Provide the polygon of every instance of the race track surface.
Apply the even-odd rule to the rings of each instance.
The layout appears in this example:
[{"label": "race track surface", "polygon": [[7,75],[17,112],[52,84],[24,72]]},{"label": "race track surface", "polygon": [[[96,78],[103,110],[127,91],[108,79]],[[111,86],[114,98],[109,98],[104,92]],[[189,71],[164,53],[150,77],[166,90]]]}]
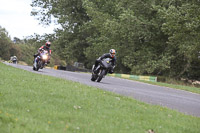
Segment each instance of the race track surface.
[{"label": "race track surface", "polygon": [[33,71],[32,67],[30,66],[26,66],[13,64],[9,63],[5,63],[5,64],[32,72],[39,74],[41,74],[48,75],[65,79],[82,83],[87,85],[96,87],[105,90],[113,92],[121,95],[128,96],[143,102],[156,105],[160,105],[168,108],[173,109],[186,114],[188,115],[192,115],[198,117],[200,117],[200,94],[197,94],[181,90],[174,89],[165,87],[162,87],[145,83],[123,79],[112,77],[107,76],[99,83],[90,81],[91,75],[92,74],[66,71],[50,69],[45,68],[38,71]]}]

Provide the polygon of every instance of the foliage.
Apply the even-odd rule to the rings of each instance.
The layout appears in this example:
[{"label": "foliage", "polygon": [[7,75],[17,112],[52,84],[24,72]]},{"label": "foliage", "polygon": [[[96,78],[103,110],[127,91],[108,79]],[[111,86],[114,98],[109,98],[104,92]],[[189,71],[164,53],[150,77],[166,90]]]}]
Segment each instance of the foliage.
[{"label": "foliage", "polygon": [[[170,73],[173,75],[177,75],[177,77],[186,76],[190,76],[191,71],[192,63],[192,62],[197,61],[196,63],[199,64],[197,60],[198,56],[198,51],[200,51],[200,24],[199,26],[200,20],[200,7],[199,9],[200,4],[199,2],[191,1],[186,1],[180,2],[182,1],[175,1],[177,2],[171,4],[166,8],[161,8],[161,6],[159,6],[158,13],[160,17],[164,22],[162,25],[161,29],[168,37],[167,45],[168,45],[170,53],[173,57],[171,61]],[[196,71],[200,74],[200,71]]]},{"label": "foliage", "polygon": [[28,65],[32,65],[33,63],[34,56],[33,58],[33,56],[35,51],[34,47],[28,44],[24,45],[26,44],[18,44],[20,48],[21,52],[21,57],[17,58],[21,61],[22,61],[26,62]]},{"label": "foliage", "polygon": [[0,57],[5,60],[10,60],[10,57],[15,55],[16,56],[20,58],[21,56],[21,50],[18,45],[17,45],[13,43],[8,35],[8,33],[4,27],[3,29],[0,25],[0,48],[1,46],[0,53]]},{"label": "foliage", "polygon": [[34,42],[34,47],[37,47],[46,40],[51,39],[53,42],[54,53],[67,63],[70,64],[77,61],[85,64],[86,68],[91,68],[96,58],[109,51],[109,49],[113,48],[117,50],[117,63],[116,72],[124,73],[148,75],[159,75],[178,78],[200,79],[200,68],[199,70],[200,62],[198,53],[200,50],[200,15],[199,1],[193,0],[148,0],[144,1],[138,0],[133,1],[127,0],[74,0],[47,1],[45,0],[34,0],[32,3],[33,10],[31,14],[39,19],[41,23],[48,24],[52,22],[52,17],[55,18],[57,24],[61,25],[61,29],[55,29],[55,35],[47,35],[42,38],[36,35],[32,41]]},{"label": "foliage", "polygon": [[10,50],[12,43],[11,45],[11,41],[9,37],[8,38],[8,33],[4,27],[3,29],[0,25],[0,48],[1,46],[0,53],[0,57],[3,59],[8,59],[6,60],[10,59],[10,55],[9,48]]}]

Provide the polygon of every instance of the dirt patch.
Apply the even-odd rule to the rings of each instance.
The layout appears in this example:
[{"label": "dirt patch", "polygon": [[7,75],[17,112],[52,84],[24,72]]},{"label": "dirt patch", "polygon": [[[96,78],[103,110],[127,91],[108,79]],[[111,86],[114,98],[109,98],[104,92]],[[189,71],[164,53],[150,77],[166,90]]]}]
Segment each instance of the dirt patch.
[{"label": "dirt patch", "polygon": [[20,61],[17,63],[21,65],[26,65],[27,67],[28,64],[26,62]]}]

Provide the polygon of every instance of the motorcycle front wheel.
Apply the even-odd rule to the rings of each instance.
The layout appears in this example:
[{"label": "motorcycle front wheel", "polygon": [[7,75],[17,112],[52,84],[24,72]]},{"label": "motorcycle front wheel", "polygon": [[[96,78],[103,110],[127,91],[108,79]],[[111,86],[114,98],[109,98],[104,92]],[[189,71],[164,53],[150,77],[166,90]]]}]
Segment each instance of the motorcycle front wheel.
[{"label": "motorcycle front wheel", "polygon": [[100,82],[105,74],[107,72],[104,70],[103,69],[97,79],[97,82]]},{"label": "motorcycle front wheel", "polygon": [[33,65],[33,70],[37,70],[36,69]]},{"label": "motorcycle front wheel", "polygon": [[38,61],[36,66],[37,66],[35,69],[37,72],[41,66],[41,61],[40,60]]}]

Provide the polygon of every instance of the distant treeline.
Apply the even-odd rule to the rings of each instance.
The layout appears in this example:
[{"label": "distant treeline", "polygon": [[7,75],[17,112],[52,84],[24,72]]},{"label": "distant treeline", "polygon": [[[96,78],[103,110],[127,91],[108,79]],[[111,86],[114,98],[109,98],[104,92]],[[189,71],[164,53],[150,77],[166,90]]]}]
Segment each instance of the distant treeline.
[{"label": "distant treeline", "polygon": [[53,1],[39,0],[34,0],[32,3],[32,7],[39,10],[33,10],[32,15],[36,17],[44,24],[48,24],[52,22],[52,16],[56,19],[61,28],[55,30],[55,34],[51,36],[54,53],[62,59],[66,60],[67,63],[78,62],[84,63],[86,68],[91,68],[92,65],[97,57],[107,52],[112,48],[116,49],[117,53],[117,63],[116,72],[121,73],[148,75],[160,75],[170,77],[181,78],[200,79],[200,59],[198,59],[198,53],[200,50],[200,0],[72,0]]},{"label": "distant treeline", "polygon": [[[8,32],[7,33],[6,29],[0,26],[0,59],[7,60],[7,61],[11,59],[9,58],[12,56],[17,56],[18,60],[21,61],[25,62],[26,64],[31,65],[33,64],[34,57],[33,55],[37,53],[38,48],[45,44],[46,40],[49,40],[46,38],[51,38],[52,35],[46,35],[42,36],[35,34],[31,36],[27,36],[26,38],[22,40],[16,37],[12,40],[11,39]],[[51,62],[50,66],[54,66],[54,64],[66,65],[66,63],[64,61],[60,60],[60,58],[56,53],[52,55]]]}]

